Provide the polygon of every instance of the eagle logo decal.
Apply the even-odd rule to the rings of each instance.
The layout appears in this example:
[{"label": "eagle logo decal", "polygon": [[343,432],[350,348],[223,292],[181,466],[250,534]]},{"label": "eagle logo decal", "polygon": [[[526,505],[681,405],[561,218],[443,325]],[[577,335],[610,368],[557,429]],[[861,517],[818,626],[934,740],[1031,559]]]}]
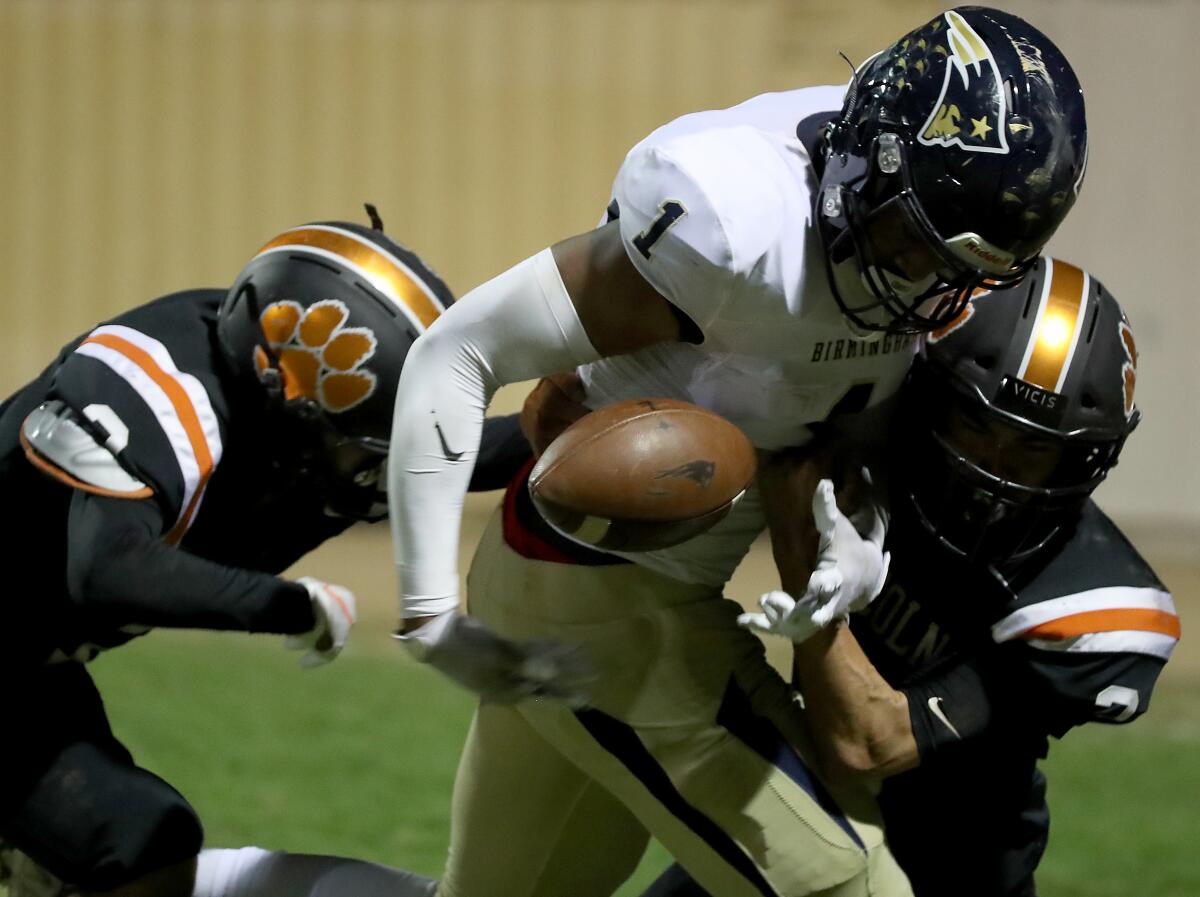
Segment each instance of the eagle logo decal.
[{"label": "eagle logo decal", "polygon": [[934,49],[946,52],[946,62],[942,87],[938,100],[919,133],[918,140],[922,145],[947,147],[956,146],[967,151],[1005,154],[1009,152],[1006,136],[1008,114],[1006,97],[999,71],[991,50],[960,14],[949,10],[944,16],[948,26],[944,39],[949,49],[940,46]]}]

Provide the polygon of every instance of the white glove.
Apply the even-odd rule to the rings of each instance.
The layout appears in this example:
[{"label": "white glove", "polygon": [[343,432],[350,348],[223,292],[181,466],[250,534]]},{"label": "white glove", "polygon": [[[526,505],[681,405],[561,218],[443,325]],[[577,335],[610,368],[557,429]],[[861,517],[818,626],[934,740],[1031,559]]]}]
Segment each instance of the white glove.
[{"label": "white glove", "polygon": [[595,677],[594,669],[578,647],[546,641],[514,641],[495,634],[473,617],[447,610],[412,632],[394,635],[415,658],[434,667],[449,678],[488,701],[512,703],[531,697],[548,697],[560,699],[577,708],[587,706],[586,687]]},{"label": "white glove", "polygon": [[813,621],[813,614],[820,608],[820,604],[813,596],[805,594],[798,603],[788,592],[778,590],[764,593],[758,601],[763,613],[742,613],[737,620],[739,626],[757,632],[785,637],[796,643],[803,642],[823,628]]},{"label": "white glove", "polygon": [[308,577],[302,577],[296,581],[308,591],[315,620],[314,626],[309,632],[290,636],[285,641],[285,648],[293,650],[308,650],[299,660],[301,668],[310,668],[330,662],[338,656],[348,637],[351,628],[356,621],[356,604],[354,596],[348,589]]},{"label": "white glove", "polygon": [[854,516],[868,535],[860,535],[859,531],[838,509],[831,480],[821,479],[814,492],[813,503],[814,520],[820,538],[817,565],[810,577],[804,594],[797,600],[785,591],[772,591],[760,596],[759,603],[763,613],[745,613],[738,616],[738,625],[754,631],[786,637],[795,643],[803,642],[821,629],[857,610],[864,608],[879,594],[885,582],[891,555],[881,550],[886,532],[886,522],[878,507],[872,504]]},{"label": "white glove", "polygon": [[818,483],[813,496],[813,516],[820,539],[816,568],[810,577],[802,604],[810,595],[820,606],[812,613],[812,621],[822,627],[855,611],[865,608],[882,590],[890,563],[890,553],[882,551],[887,526],[885,518],[876,504],[870,503],[855,515],[858,528],[838,510],[831,480],[822,478]]}]

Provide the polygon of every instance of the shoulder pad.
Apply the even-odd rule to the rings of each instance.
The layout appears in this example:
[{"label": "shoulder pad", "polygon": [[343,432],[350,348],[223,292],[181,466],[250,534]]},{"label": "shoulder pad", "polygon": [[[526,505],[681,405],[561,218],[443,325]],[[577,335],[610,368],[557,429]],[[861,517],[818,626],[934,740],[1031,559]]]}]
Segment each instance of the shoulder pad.
[{"label": "shoulder pad", "polygon": [[1077,524],[1067,540],[1051,553],[1045,562],[1025,572],[1019,572],[1009,580],[1017,605],[1027,605],[1088,590],[1116,586],[1166,590],[1159,578],[1121,531],[1090,499],[1083,507]]},{"label": "shoulder pad", "polygon": [[641,143],[628,154],[614,182],[614,194],[620,209],[620,228],[629,258],[645,279],[703,329],[721,313],[725,300],[736,292],[735,282],[749,275],[779,241],[784,211],[781,160],[752,127],[728,127]]},{"label": "shoulder pad", "polygon": [[96,404],[86,406],[81,415],[61,401],[50,401],[41,404],[28,415],[22,424],[20,438],[28,459],[43,472],[75,488],[103,496],[137,499],[150,497],[154,492],[149,486],[129,473],[116,457],[128,442],[129,430],[108,405]]}]

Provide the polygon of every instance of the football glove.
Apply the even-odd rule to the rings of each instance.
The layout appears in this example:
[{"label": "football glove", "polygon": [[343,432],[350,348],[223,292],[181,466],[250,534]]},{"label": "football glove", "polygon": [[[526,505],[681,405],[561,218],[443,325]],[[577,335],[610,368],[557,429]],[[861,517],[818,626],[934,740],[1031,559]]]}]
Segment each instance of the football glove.
[{"label": "football glove", "polygon": [[490,702],[513,703],[530,697],[548,697],[562,700],[576,708],[587,706],[586,686],[596,677],[593,669],[580,648],[551,641],[514,641],[495,634],[473,617],[454,611],[448,611],[436,616],[415,630],[394,636],[416,659],[433,667],[452,680]]},{"label": "football glove", "polygon": [[342,649],[356,620],[356,602],[351,590],[308,577],[302,577],[296,581],[308,591],[315,620],[313,628],[306,633],[288,636],[285,642],[285,647],[292,650],[308,650],[299,660],[301,668],[310,668],[330,662],[336,658]]},{"label": "football glove", "polygon": [[805,594],[798,603],[787,591],[775,590],[762,595],[758,601],[763,613],[743,613],[737,618],[738,625],[751,631],[784,637],[795,643],[801,643],[819,631],[823,627],[813,621],[813,614],[821,607],[813,596]]},{"label": "football glove", "polygon": [[820,605],[812,614],[813,622],[823,627],[838,619],[845,619],[850,612],[863,609],[880,593],[885,582],[890,562],[890,553],[882,551],[887,525],[886,520],[878,505],[869,502],[856,514],[854,524],[837,507],[832,480],[822,478],[814,491],[812,511],[820,539],[816,567],[809,579],[805,595],[800,602],[811,596]]}]

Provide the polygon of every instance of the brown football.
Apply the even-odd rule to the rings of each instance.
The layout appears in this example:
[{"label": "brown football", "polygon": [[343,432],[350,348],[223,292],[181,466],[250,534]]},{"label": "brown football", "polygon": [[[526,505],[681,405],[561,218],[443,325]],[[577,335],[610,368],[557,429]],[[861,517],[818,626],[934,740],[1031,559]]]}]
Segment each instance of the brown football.
[{"label": "brown football", "polygon": [[756,474],[754,447],[738,427],[713,412],[683,401],[664,399],[642,399],[619,402],[589,413],[566,429],[547,447],[530,474],[529,488],[535,507],[551,525],[568,537],[604,550],[643,551],[674,546],[707,530],[726,515]]}]

